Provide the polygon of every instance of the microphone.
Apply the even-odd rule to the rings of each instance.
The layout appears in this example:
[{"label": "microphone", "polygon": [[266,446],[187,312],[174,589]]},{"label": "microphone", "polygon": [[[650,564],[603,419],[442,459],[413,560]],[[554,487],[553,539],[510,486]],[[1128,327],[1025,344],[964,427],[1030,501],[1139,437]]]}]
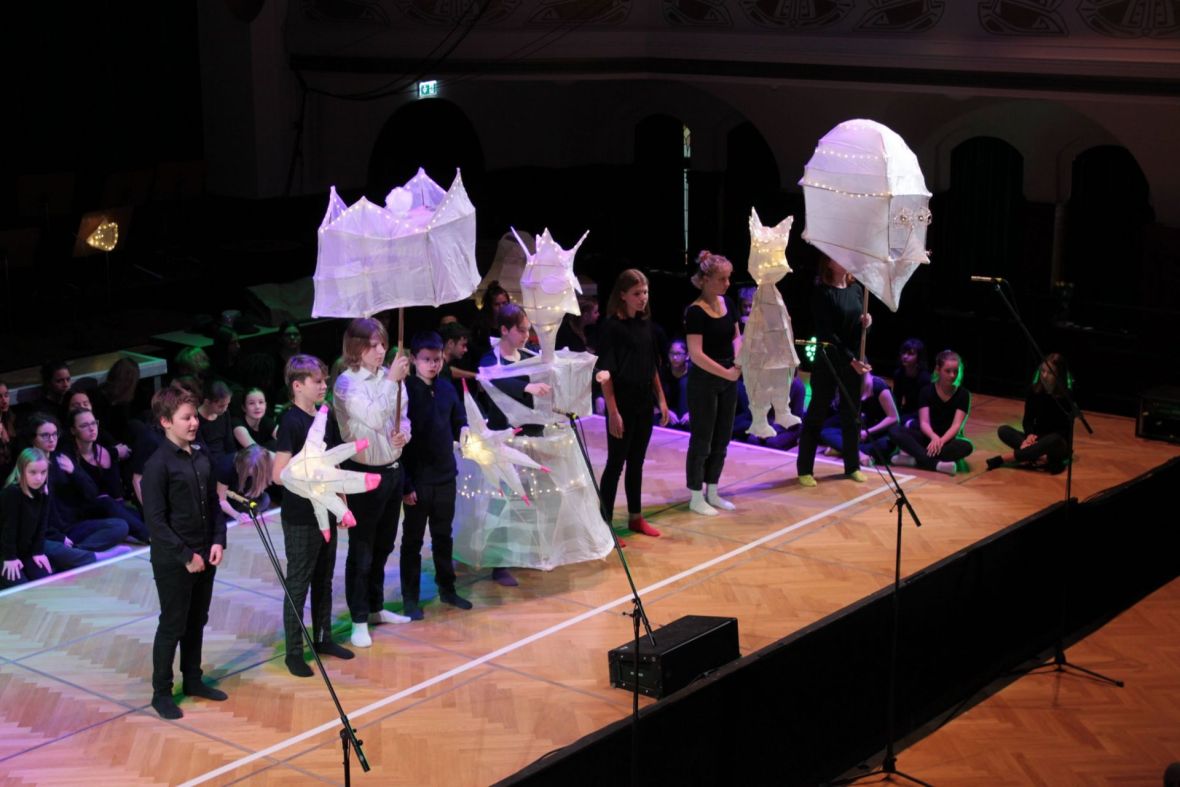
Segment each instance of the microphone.
[{"label": "microphone", "polygon": [[825,341],[817,340],[795,339],[794,343],[799,346],[816,346],[831,347],[833,343]]},{"label": "microphone", "polygon": [[556,408],[552,408],[552,411],[557,414],[565,417],[568,419],[573,420],[578,418],[577,414],[569,411],[561,410]]},{"label": "microphone", "polygon": [[246,506],[251,509],[257,508],[257,503],[242,495],[231,490],[227,490],[226,493],[227,498]]},{"label": "microphone", "polygon": [[980,283],[999,284],[1008,282],[1005,278],[997,277],[974,275],[969,276],[971,282]]}]

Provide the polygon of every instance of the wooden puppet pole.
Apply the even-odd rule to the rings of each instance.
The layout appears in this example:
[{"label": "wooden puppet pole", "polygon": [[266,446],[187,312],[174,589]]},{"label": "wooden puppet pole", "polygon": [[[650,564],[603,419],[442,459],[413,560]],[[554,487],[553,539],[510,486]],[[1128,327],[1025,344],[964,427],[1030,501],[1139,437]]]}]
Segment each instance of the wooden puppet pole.
[{"label": "wooden puppet pole", "polygon": [[[404,349],[404,308],[400,307],[396,310],[398,315],[397,352],[395,355],[395,360],[401,357]],[[400,432],[400,427],[403,383],[399,382],[395,398],[395,432]],[[863,353],[863,339],[862,341],[862,355]]]},{"label": "wooden puppet pole", "polygon": [[[866,343],[868,326],[862,323],[862,331],[860,345],[859,358],[862,363],[866,363]],[[868,314],[869,302],[869,293],[862,283],[863,295],[862,316]]]}]

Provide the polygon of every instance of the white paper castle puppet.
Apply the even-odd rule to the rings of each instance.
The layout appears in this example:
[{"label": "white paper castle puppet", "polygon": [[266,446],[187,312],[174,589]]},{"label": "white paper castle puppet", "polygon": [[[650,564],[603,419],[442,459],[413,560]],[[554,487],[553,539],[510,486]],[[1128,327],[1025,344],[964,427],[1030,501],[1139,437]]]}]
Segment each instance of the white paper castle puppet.
[{"label": "white paper castle puppet", "polygon": [[327,542],[331,536],[328,513],[335,515],[340,522],[347,526],[355,525],[356,521],[339,494],[353,494],[371,491],[380,484],[380,476],[376,474],[342,470],[337,465],[366,448],[369,442],[363,439],[327,450],[324,438],[328,408],[325,404],[318,411],[309,430],[302,450],[291,458],[280,474],[284,489],[311,502],[320,530]]},{"label": "white paper castle puppet", "polygon": [[931,216],[928,206],[930,196],[916,157],[902,138],[886,126],[871,120],[855,119],[838,124],[821,139],[801,178],[806,204],[806,226],[802,237],[835,260],[892,310],[896,312],[903,287],[918,265],[930,262],[924,245]]},{"label": "white paper castle puppet", "polygon": [[580,315],[577,297],[581,292],[581,286],[573,272],[573,261],[578,249],[589,233],[584,234],[571,249],[563,249],[551,236],[547,228],[536,240],[536,254],[530,254],[523,240],[517,238],[528,259],[520,280],[522,305],[535,329],[541,344],[541,356],[547,363],[554,359],[556,333],[565,314]]},{"label": "white paper castle puppet", "polygon": [[794,338],[790,316],[776,284],[791,270],[786,258],[786,247],[794,217],[788,217],[774,227],[763,227],[756,210],[752,209],[749,221],[751,241],[748,269],[757,286],[739,357],[752,417],[749,433],[762,438],[774,437],[776,432],[768,420],[768,412],[773,406],[776,423],[787,428],[799,423],[799,418],[790,412],[790,387],[799,360],[794,348]]},{"label": "white paper castle puppet", "polygon": [[510,446],[506,442],[519,430],[513,429],[493,430],[489,429],[464,380],[463,385],[465,407],[468,425],[461,432],[459,443],[461,456],[478,464],[489,486],[499,490],[503,484],[524,501],[526,505],[531,505],[518,473],[517,466],[537,469],[547,473],[549,469],[541,465],[522,452]]},{"label": "white paper castle puppet", "polygon": [[363,197],[347,208],[332,187],[328,208],[318,232],[318,259],[314,278],[315,296],[312,314],[316,317],[365,317],[386,309],[423,305],[435,306],[468,298],[480,281],[475,260],[475,211],[466,193],[458,171],[450,189],[444,192],[421,168],[411,180],[390,192],[383,207],[373,204]]}]

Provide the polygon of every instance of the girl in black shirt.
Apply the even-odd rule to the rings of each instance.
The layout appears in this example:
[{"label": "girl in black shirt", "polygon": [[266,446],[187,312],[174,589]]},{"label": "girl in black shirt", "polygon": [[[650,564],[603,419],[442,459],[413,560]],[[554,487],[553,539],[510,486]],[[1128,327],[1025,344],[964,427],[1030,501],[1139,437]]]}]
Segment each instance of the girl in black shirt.
[{"label": "girl in black shirt", "polygon": [[48,459],[44,452],[35,448],[26,448],[17,457],[14,476],[0,494],[0,557],[3,561],[3,569],[0,575],[0,589],[42,578],[52,573],[51,563],[45,553],[45,537],[47,532],[49,505],[45,484],[48,478]]},{"label": "girl in black shirt", "polygon": [[732,272],[732,264],[724,257],[703,250],[698,256],[699,271],[690,280],[702,293],[687,309],[685,315],[686,340],[691,361],[687,391],[691,435],[686,463],[686,481],[691,494],[689,509],[701,515],[714,516],[719,510],[733,510],[735,506],[720,496],[717,489],[732,432],[737,399],[737,382],[742,372],[735,362],[742,345],[736,309],[724,298]]},{"label": "girl in black shirt", "polygon": [[892,464],[942,472],[952,475],[956,472],[956,463],[970,454],[974,447],[963,436],[963,429],[971,407],[971,394],[959,385],[961,360],[958,354],[950,350],[943,350],[935,359],[935,382],[925,387],[919,397],[918,424],[912,427],[896,426],[890,431],[890,436],[902,450],[891,459]]},{"label": "girl in black shirt", "polygon": [[998,430],[999,438],[1013,450],[1003,455],[987,459],[987,470],[997,469],[1005,464],[1018,462],[1027,465],[1046,464],[1051,473],[1061,473],[1071,453],[1069,442],[1070,431],[1069,404],[1065,394],[1069,383],[1068,365],[1061,353],[1050,353],[1040,368],[1026,399],[1021,431],[1007,425],[1001,425]]},{"label": "girl in black shirt", "polygon": [[930,381],[930,374],[927,362],[925,345],[919,338],[909,338],[903,342],[899,349],[898,365],[893,377],[893,396],[899,415],[900,423],[904,425],[911,419],[916,417],[918,408],[918,397],[921,391]]},{"label": "girl in black shirt", "polygon": [[628,269],[619,274],[609,300],[607,310],[608,316],[600,332],[598,369],[603,372],[602,387],[607,409],[608,433],[608,455],[600,485],[603,514],[608,523],[612,519],[619,478],[626,464],[625,490],[627,499],[629,527],[631,531],[658,538],[661,533],[643,518],[641,500],[643,464],[652,432],[652,410],[657,404],[661,414],[660,426],[666,426],[670,418],[657,369],[658,351],[650,320],[648,279],[640,270]]}]

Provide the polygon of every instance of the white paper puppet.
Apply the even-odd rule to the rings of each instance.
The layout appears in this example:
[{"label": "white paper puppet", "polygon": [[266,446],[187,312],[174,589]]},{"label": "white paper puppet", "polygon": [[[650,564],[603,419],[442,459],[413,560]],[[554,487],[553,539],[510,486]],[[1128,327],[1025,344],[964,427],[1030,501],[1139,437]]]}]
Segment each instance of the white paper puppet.
[{"label": "white paper puppet", "polygon": [[523,240],[517,237],[528,258],[520,280],[522,305],[534,327],[541,344],[541,357],[547,362],[553,360],[557,331],[565,314],[580,315],[577,297],[582,288],[573,270],[573,261],[578,249],[588,235],[588,230],[571,249],[563,249],[551,236],[546,228],[536,240],[536,253],[530,254]]},{"label": "white paper puppet", "polygon": [[458,171],[449,191],[444,191],[420,169],[410,181],[390,192],[383,208],[363,198],[347,207],[332,187],[328,209],[319,229],[313,317],[366,317],[386,309],[425,305],[436,306],[468,298],[480,282],[475,259],[475,210],[466,193]]},{"label": "white paper puppet", "polygon": [[749,433],[762,438],[773,437],[776,433],[768,420],[768,412],[773,406],[776,422],[785,429],[798,424],[801,420],[790,412],[790,388],[799,360],[794,347],[794,339],[790,315],[776,284],[791,270],[786,257],[786,248],[793,218],[789,216],[774,227],[763,227],[756,210],[752,209],[749,221],[751,242],[748,269],[757,285],[738,360],[741,367],[752,417]]},{"label": "white paper puppet", "polygon": [[364,493],[376,489],[380,482],[380,475],[340,469],[338,465],[366,448],[369,442],[365,439],[340,445],[328,451],[324,438],[328,408],[325,404],[317,411],[302,450],[291,458],[280,474],[285,489],[311,502],[320,530],[327,542],[331,538],[329,512],[346,526],[356,525],[356,521],[340,494]]},{"label": "white paper puppet", "polygon": [[833,128],[820,141],[800,180],[806,202],[806,226],[802,237],[835,260],[892,310],[897,311],[902,289],[918,266],[930,262],[925,246],[927,229],[931,219],[928,203],[931,196],[916,157],[899,135],[876,121],[859,119],[846,121]]},{"label": "white paper puppet", "polygon": [[502,483],[524,501],[526,505],[531,505],[517,470],[517,466],[535,469],[548,473],[549,469],[541,465],[522,452],[510,446],[506,442],[519,430],[513,429],[493,430],[488,427],[474,400],[467,391],[467,385],[465,379],[463,383],[465,407],[468,425],[461,431],[459,443],[461,455],[477,464],[489,486],[494,489],[500,489]]}]

